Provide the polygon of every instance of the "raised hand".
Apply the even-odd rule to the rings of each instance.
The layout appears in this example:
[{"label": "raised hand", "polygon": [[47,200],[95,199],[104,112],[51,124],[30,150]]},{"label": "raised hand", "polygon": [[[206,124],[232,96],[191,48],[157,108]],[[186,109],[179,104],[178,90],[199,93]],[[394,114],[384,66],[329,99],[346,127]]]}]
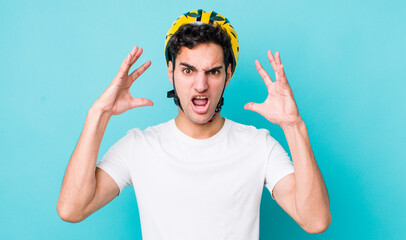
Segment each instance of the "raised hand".
[{"label": "raised hand", "polygon": [[151,100],[143,98],[133,98],[130,93],[129,89],[135,80],[151,65],[151,61],[148,61],[129,75],[128,74],[131,67],[138,59],[141,55],[143,51],[142,48],[138,48],[138,46],[135,46],[122,63],[118,73],[106,90],[102,94],[93,106],[96,107],[102,111],[111,115],[118,115],[126,111],[136,107],[147,106],[152,106],[153,104]]},{"label": "raised hand", "polygon": [[272,123],[277,124],[283,127],[296,124],[301,121],[301,120],[296,103],[294,99],[293,93],[286,78],[283,65],[281,63],[279,52],[276,52],[274,57],[270,49],[267,54],[272,67],[275,72],[276,79],[274,83],[268,74],[261,65],[258,60],[255,61],[255,65],[258,71],[265,83],[268,89],[268,96],[264,102],[260,104],[251,102],[246,104],[243,108],[259,113]]}]

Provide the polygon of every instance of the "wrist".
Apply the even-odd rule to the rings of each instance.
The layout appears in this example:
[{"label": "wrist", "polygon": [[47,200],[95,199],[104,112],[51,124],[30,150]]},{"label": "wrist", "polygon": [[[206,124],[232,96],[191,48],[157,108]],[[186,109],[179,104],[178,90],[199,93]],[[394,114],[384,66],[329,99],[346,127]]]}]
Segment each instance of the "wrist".
[{"label": "wrist", "polygon": [[88,114],[88,116],[101,117],[99,118],[109,119],[111,118],[112,114],[104,108],[100,106],[96,103],[89,109]]},{"label": "wrist", "polygon": [[305,124],[301,117],[299,116],[300,117],[296,120],[286,124],[282,124],[280,125],[283,130],[285,133],[289,131],[294,131],[299,130],[303,128],[306,128]]}]

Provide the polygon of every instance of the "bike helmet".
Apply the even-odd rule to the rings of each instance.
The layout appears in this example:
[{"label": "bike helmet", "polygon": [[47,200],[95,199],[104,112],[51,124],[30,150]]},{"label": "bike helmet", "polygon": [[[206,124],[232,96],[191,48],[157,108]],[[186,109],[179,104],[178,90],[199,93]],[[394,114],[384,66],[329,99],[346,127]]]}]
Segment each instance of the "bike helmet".
[{"label": "bike helmet", "polygon": [[[169,30],[166,35],[165,44],[165,57],[167,66],[169,66],[169,61],[171,61],[174,56],[171,56],[170,49],[170,41],[171,37],[175,34],[182,25],[189,24],[208,24],[214,26],[220,25],[222,29],[226,31],[230,39],[231,44],[231,48],[227,50],[230,58],[226,60],[231,64],[231,71],[232,75],[234,74],[238,60],[239,54],[239,50],[238,37],[236,32],[230,23],[228,19],[214,11],[206,12],[202,9],[190,11],[182,15],[176,20],[174,22]],[[183,111],[183,109],[181,105],[175,89],[175,79],[173,79],[174,89],[168,92],[167,97],[169,98],[173,97],[176,105]],[[212,117],[209,122],[211,122],[215,115],[220,111],[222,106],[224,102],[224,98],[222,96],[224,92],[224,88],[220,100]],[[176,64],[173,63],[173,69]],[[227,66],[226,69],[227,72]]]}]

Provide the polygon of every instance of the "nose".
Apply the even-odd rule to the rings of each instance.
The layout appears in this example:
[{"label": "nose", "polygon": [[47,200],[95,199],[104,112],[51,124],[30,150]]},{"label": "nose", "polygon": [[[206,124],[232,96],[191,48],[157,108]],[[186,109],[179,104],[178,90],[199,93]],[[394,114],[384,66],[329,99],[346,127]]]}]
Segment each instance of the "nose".
[{"label": "nose", "polygon": [[208,88],[208,79],[207,75],[203,72],[199,72],[195,78],[194,87],[197,92],[201,93],[205,92]]}]

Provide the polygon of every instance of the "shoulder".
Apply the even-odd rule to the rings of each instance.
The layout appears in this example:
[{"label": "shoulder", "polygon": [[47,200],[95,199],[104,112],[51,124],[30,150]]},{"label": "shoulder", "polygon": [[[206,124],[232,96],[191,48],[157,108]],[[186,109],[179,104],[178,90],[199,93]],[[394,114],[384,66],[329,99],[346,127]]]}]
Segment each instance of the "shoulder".
[{"label": "shoulder", "polygon": [[252,125],[248,125],[236,122],[232,120],[228,119],[226,119],[226,120],[230,126],[230,130],[234,131],[235,132],[253,134],[269,134],[269,131],[266,129],[260,128],[256,128],[256,127]]},{"label": "shoulder", "polygon": [[262,142],[266,143],[266,144],[269,148],[273,148],[279,142],[274,138],[272,137],[269,131],[269,130],[262,128],[258,128],[254,126],[250,125],[243,124],[227,119],[230,125],[230,135],[233,136],[238,139],[246,139],[246,141],[259,143]]},{"label": "shoulder", "polygon": [[226,119],[226,120],[230,126],[230,134],[238,138],[243,138],[247,140],[251,141],[255,139],[262,140],[266,140],[267,136],[269,136],[270,135],[268,129],[258,128],[252,125],[248,125],[236,122],[232,120]]},{"label": "shoulder", "polygon": [[156,138],[159,138],[166,135],[170,134],[171,128],[171,126],[173,119],[172,119],[168,121],[154,126],[150,126],[142,130],[139,128],[135,128],[128,130],[127,135],[130,137],[128,138],[140,140],[142,139],[149,140]]}]

